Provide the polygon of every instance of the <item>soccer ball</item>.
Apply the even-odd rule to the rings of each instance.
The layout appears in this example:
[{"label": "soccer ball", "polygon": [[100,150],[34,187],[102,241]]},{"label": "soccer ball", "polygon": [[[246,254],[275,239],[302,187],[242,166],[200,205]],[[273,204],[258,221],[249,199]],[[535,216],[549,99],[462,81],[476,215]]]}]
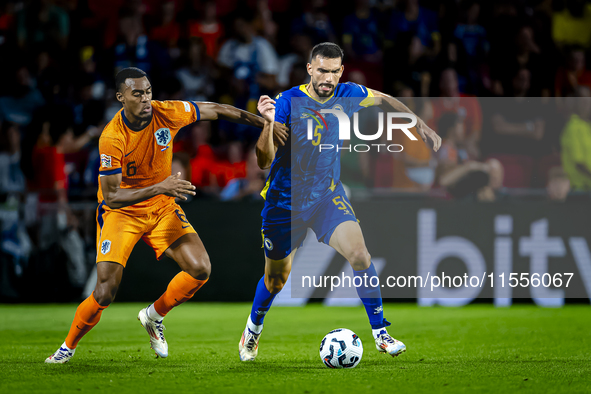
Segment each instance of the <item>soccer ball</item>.
[{"label": "soccer ball", "polygon": [[320,345],[320,356],[324,364],[330,368],[353,368],[358,365],[362,357],[363,351],[362,342],[355,333],[348,329],[340,328],[329,332],[323,339]]}]

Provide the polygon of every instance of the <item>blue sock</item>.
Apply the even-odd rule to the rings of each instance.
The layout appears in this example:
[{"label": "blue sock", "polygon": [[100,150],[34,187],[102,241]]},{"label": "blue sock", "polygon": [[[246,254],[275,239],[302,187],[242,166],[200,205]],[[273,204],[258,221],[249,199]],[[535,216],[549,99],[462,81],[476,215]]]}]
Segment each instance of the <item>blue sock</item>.
[{"label": "blue sock", "polygon": [[265,277],[263,276],[258,283],[254,299],[250,316],[253,323],[257,325],[263,324],[264,317],[270,308],[273,301],[277,294],[271,294],[268,290],[265,285]]},{"label": "blue sock", "polygon": [[[373,277],[378,277],[374,264],[372,262],[367,269],[358,271],[353,270],[355,277],[361,277],[363,284],[367,284],[367,286],[362,286],[356,287],[359,296],[366,310],[372,329],[377,329],[389,326],[390,324],[383,316],[383,311],[381,293],[379,285],[373,288],[370,284],[370,279]],[[373,283],[376,283],[374,278]],[[366,279],[363,277],[367,275]]]}]

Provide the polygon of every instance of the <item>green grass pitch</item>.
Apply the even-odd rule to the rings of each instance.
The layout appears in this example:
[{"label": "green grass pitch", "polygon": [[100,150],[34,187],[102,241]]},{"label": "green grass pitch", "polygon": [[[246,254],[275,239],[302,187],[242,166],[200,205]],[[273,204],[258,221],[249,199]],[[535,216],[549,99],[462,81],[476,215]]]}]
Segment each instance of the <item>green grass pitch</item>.
[{"label": "green grass pitch", "polygon": [[[101,322],[82,340],[72,361],[64,365],[46,365],[43,361],[63,342],[77,305],[0,305],[0,393],[49,392],[71,392],[236,393],[352,393],[361,392],[460,393],[464,392],[495,393],[552,393],[591,392],[591,306],[568,306],[558,309],[544,309],[530,305],[499,309],[489,305],[474,305],[462,308],[423,308],[407,304],[385,304],[386,317],[393,322],[390,332],[407,345],[407,352],[397,358],[379,354],[375,348],[363,308],[326,308],[316,303],[302,308],[275,307],[268,314],[256,362],[244,363],[238,359],[237,345],[249,311],[249,304],[202,304],[191,302],[172,311],[165,320],[170,357],[157,360],[149,346],[148,336],[135,318],[142,304],[113,304],[103,313]],[[364,346],[363,358],[357,368],[348,370],[330,370],[321,363],[318,350],[321,339],[328,331],[340,327],[348,328],[359,334]]]}]

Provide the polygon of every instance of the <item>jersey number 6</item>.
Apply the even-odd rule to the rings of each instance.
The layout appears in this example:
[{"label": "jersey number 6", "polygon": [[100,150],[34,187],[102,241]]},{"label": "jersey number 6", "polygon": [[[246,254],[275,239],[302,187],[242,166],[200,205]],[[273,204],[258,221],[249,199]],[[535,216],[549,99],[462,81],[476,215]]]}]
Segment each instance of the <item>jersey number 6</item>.
[{"label": "jersey number 6", "polygon": [[137,171],[136,166],[134,166],[135,162],[136,161],[132,161],[127,164],[127,176],[133,176],[135,175]]}]

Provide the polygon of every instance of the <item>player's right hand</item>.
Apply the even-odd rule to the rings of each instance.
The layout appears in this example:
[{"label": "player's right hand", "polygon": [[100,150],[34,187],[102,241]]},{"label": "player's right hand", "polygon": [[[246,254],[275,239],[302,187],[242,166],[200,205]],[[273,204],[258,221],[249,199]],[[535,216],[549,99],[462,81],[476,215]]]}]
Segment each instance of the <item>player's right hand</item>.
[{"label": "player's right hand", "polygon": [[440,149],[442,141],[441,137],[433,130],[429,127],[421,120],[417,125],[417,131],[425,143],[436,152]]},{"label": "player's right hand", "polygon": [[257,108],[261,115],[266,121],[270,122],[274,122],[275,116],[275,101],[268,96],[264,95],[260,97]]},{"label": "player's right hand", "polygon": [[159,185],[162,191],[161,194],[171,197],[179,198],[183,200],[187,200],[186,195],[194,195],[197,193],[195,191],[196,187],[191,184],[191,182],[185,180],[179,179],[181,174],[179,171],[177,174],[169,176],[163,181]]},{"label": "player's right hand", "polygon": [[275,140],[282,146],[284,146],[289,136],[288,132],[289,128],[285,125],[278,122],[275,122],[273,130],[273,134],[274,140]]}]

